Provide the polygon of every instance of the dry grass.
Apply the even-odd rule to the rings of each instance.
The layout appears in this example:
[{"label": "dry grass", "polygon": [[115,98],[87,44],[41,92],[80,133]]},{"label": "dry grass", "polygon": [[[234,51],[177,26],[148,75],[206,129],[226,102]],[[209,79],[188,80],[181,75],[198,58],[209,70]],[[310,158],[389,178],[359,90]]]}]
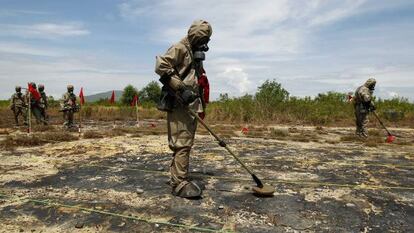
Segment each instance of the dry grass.
[{"label": "dry grass", "polygon": [[358,136],[354,135],[347,135],[341,137],[340,141],[345,142],[362,142],[365,146],[372,147],[376,147],[381,144],[385,143],[385,138],[381,136],[376,136],[372,135],[367,138],[359,138]]},{"label": "dry grass", "polygon": [[58,129],[51,125],[35,125],[32,127],[32,131],[35,132],[39,132],[54,131],[58,131]]},{"label": "dry grass", "polygon": [[362,139],[355,135],[352,134],[350,135],[341,136],[340,141],[345,142],[359,142],[363,141]]},{"label": "dry grass", "polygon": [[71,134],[67,132],[50,132],[46,133],[35,133],[28,135],[21,135],[7,136],[4,140],[0,142],[0,147],[7,150],[11,150],[17,147],[22,147],[39,146],[48,143],[54,143],[71,141],[78,140],[78,137]]},{"label": "dry grass", "polygon": [[91,131],[87,131],[83,133],[83,138],[85,139],[89,139],[104,138],[105,135],[102,133],[98,131],[92,130]]},{"label": "dry grass", "polygon": [[369,129],[368,131],[368,135],[371,136],[377,137],[385,135],[384,134],[384,132],[380,130],[376,129]]},{"label": "dry grass", "polygon": [[270,131],[270,136],[273,137],[285,137],[289,136],[289,131],[287,130],[281,129],[277,129],[271,128]]},{"label": "dry grass", "polygon": [[0,135],[8,135],[10,133],[9,130],[5,129],[0,129]]}]

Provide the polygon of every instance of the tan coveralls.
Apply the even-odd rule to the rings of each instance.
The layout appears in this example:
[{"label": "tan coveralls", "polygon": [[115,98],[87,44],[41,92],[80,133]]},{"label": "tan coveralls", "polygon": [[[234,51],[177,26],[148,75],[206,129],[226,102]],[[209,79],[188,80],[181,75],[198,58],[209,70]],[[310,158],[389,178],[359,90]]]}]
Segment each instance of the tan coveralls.
[{"label": "tan coveralls", "polygon": [[[192,45],[197,45],[203,37],[210,37],[212,33],[212,29],[209,23],[202,20],[193,22],[193,23],[188,31],[188,35],[179,42],[171,46],[163,56],[157,56],[155,71],[158,75],[163,76],[165,75],[172,76],[176,75],[181,79],[186,87],[192,89],[195,93],[199,93],[198,81],[195,70],[193,66],[192,55]],[[187,180],[189,164],[189,157],[191,149],[193,145],[197,124],[197,120],[186,111],[184,107],[176,104],[171,112],[167,112],[168,137],[169,147],[173,152],[173,156],[170,168],[172,186],[174,187]],[[202,104],[200,99],[197,99],[188,106],[198,113],[203,112]]]},{"label": "tan coveralls", "polygon": [[48,101],[46,93],[43,91],[39,91],[39,92],[41,96],[40,102],[39,107],[40,105],[41,114],[44,121],[48,120],[47,117]]},{"label": "tan coveralls", "polygon": [[368,79],[365,84],[357,88],[354,98],[354,103],[356,122],[356,134],[360,136],[367,136],[367,130],[366,128],[369,121],[368,118],[369,110],[369,106],[372,100],[373,91],[369,88],[370,86],[375,85],[376,82],[375,79]]},{"label": "tan coveralls", "polygon": [[67,92],[62,96],[61,105],[61,110],[63,111],[63,115],[64,121],[65,119],[64,125],[68,127],[72,127],[74,124],[74,113],[77,111],[76,96],[75,94]]},{"label": "tan coveralls", "polygon": [[18,121],[19,116],[22,115],[25,123],[27,120],[27,113],[25,97],[22,93],[14,93],[11,98],[10,103],[10,109],[13,111],[15,120],[15,123],[17,126],[19,122]]}]

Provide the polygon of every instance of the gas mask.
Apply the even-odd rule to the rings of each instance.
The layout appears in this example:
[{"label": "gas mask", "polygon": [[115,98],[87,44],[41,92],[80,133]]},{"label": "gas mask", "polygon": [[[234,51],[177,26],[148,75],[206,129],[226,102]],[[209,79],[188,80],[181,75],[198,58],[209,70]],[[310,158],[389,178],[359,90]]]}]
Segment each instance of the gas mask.
[{"label": "gas mask", "polygon": [[376,90],[375,89],[375,84],[370,86],[369,85],[369,90],[372,91]]},{"label": "gas mask", "polygon": [[207,52],[209,50],[208,43],[210,40],[209,38],[204,38],[200,41],[199,45],[195,46],[195,48],[193,50],[193,56],[195,61],[204,61],[205,59],[205,52]]}]

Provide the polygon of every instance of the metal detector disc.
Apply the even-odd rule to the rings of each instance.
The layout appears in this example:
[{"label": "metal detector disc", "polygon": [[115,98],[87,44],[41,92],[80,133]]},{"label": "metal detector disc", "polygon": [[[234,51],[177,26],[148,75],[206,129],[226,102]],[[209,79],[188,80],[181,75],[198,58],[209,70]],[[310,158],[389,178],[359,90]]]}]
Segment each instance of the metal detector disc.
[{"label": "metal detector disc", "polygon": [[265,184],[264,184],[262,188],[256,186],[252,188],[253,192],[258,195],[263,196],[273,196],[274,192],[275,192],[275,188],[272,186]]}]

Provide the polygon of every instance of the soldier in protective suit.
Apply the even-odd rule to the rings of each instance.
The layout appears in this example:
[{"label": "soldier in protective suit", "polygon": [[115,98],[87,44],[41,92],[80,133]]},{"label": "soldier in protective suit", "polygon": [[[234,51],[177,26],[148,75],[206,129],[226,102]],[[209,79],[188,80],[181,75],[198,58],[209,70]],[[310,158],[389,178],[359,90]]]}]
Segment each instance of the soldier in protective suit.
[{"label": "soldier in protective suit", "polygon": [[48,120],[47,111],[48,105],[48,101],[47,96],[44,90],[44,85],[40,84],[39,84],[38,88],[39,94],[40,92],[41,97],[39,105],[41,111],[41,115],[43,120],[46,121]]},{"label": "soldier in protective suit", "polygon": [[[32,115],[34,115],[38,124],[43,123],[43,125],[47,125],[48,123],[42,116],[42,110],[40,106],[40,104],[41,98],[35,98],[37,97],[29,93],[29,89],[26,94],[26,98],[30,104],[30,111]],[[33,82],[30,83],[30,84],[34,89],[36,92],[36,84]]]},{"label": "soldier in protective suit", "polygon": [[11,97],[10,104],[10,108],[13,112],[15,121],[15,123],[18,127],[19,123],[18,119],[20,115],[22,115],[24,119],[24,124],[27,124],[27,106],[24,95],[22,94],[20,86],[16,86],[15,90],[16,92]]},{"label": "soldier in protective suit", "polygon": [[356,136],[367,138],[368,136],[366,127],[368,123],[368,116],[369,112],[375,111],[375,106],[373,102],[373,93],[375,89],[376,81],[374,78],[369,78],[365,83],[365,84],[357,88],[353,99],[354,103],[356,122]]},{"label": "soldier in protective suit", "polygon": [[68,85],[67,87],[67,91],[63,96],[61,102],[61,110],[63,113],[63,117],[65,120],[64,125],[66,128],[70,128],[74,126],[74,113],[79,111],[79,106],[76,102],[76,95],[73,93],[74,89],[73,85]]},{"label": "soldier in protective suit", "polygon": [[173,153],[170,169],[171,176],[172,194],[178,196],[188,198],[201,197],[202,191],[198,184],[188,179],[189,159],[191,149],[193,145],[197,123],[197,119],[190,115],[186,109],[190,108],[199,113],[203,113],[203,103],[200,97],[200,87],[198,81],[203,70],[201,64],[196,62],[204,59],[204,54],[208,49],[207,43],[208,43],[212,34],[212,27],[207,21],[201,20],[196,20],[189,28],[187,36],[177,43],[171,46],[163,56],[157,56],[155,71],[161,77],[160,81],[164,84],[163,93],[166,88],[173,91],[182,97],[184,104],[181,104],[176,101],[174,95],[168,94],[164,96],[167,102],[163,110],[167,111],[168,138],[169,146]]}]

